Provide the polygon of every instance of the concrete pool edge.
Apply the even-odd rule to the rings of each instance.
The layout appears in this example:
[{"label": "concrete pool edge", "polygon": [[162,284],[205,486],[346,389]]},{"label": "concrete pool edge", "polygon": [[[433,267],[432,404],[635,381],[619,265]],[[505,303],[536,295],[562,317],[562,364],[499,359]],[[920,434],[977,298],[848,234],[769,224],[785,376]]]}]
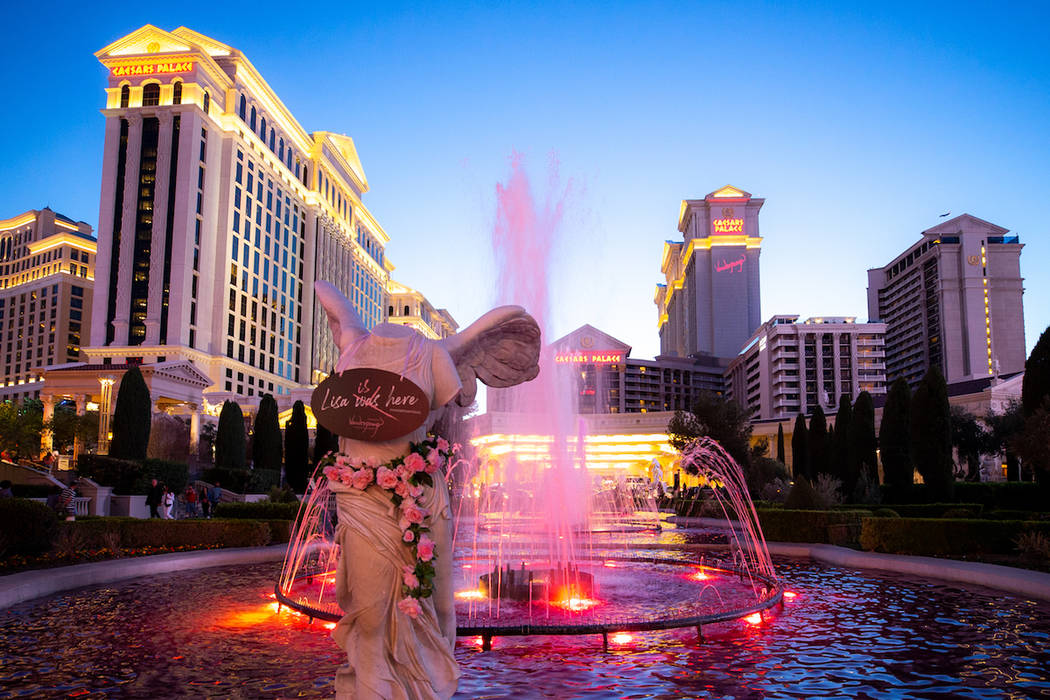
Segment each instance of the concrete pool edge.
[{"label": "concrete pool edge", "polygon": [[131,557],[60,567],[27,571],[0,577],[0,610],[30,600],[87,586],[104,584],[135,578],[173,572],[242,564],[247,565],[283,559],[287,544],[266,546],[181,552],[138,557]]},{"label": "concrete pool edge", "polygon": [[[22,572],[0,577],[0,610],[34,599],[83,587],[172,572],[242,564],[253,564],[283,559],[287,544],[269,546],[184,552],[113,560]],[[1000,565],[916,556],[864,552],[834,545],[768,542],[768,549],[772,555],[806,558],[831,565],[906,574],[997,589],[1023,597],[1050,601],[1050,574]]]}]

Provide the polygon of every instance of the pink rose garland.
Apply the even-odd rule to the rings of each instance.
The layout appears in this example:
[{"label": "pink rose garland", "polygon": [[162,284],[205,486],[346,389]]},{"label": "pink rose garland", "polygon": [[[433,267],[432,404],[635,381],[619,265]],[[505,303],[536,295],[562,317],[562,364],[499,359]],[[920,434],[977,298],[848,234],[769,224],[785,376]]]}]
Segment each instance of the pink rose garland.
[{"label": "pink rose garland", "polygon": [[435,543],[428,535],[427,510],[418,503],[426,486],[433,486],[433,474],[448,463],[453,455],[460,448],[458,444],[450,446],[443,438],[431,437],[419,443],[412,443],[408,454],[384,464],[374,457],[356,459],[342,453],[328,454],[322,461],[324,475],[330,480],[362,491],[374,485],[391,492],[391,498],[398,509],[398,526],[402,533],[402,542],[411,549],[415,567],[404,567],[401,592],[405,597],[398,602],[398,610],[415,619],[421,612],[420,601],[433,594]]}]

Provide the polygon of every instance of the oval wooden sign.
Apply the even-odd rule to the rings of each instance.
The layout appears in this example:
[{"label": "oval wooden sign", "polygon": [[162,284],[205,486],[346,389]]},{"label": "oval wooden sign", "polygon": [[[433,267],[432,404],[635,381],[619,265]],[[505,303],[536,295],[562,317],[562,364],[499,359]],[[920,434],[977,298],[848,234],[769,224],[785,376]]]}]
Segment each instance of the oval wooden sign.
[{"label": "oval wooden sign", "polygon": [[358,368],[331,375],[316,387],[311,397],[311,408],[317,421],[334,434],[361,441],[374,442],[388,441],[408,434],[423,424],[430,413],[430,401],[422,389],[409,380],[393,372],[371,368]]}]

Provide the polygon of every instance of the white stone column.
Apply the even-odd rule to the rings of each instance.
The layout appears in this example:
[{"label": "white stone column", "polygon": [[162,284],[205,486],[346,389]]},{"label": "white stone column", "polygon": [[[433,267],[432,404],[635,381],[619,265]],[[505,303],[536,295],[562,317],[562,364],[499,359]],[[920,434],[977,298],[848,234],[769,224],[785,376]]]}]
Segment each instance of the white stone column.
[{"label": "white stone column", "polygon": [[117,269],[111,271],[111,275],[117,275],[117,287],[114,318],[112,323],[114,328],[114,345],[123,346],[128,344],[128,330],[130,318],[130,292],[133,269],[134,243],[138,214],[137,208],[139,191],[140,163],[142,136],[142,117],[137,114],[129,114],[127,118],[129,123],[123,208]]},{"label": "white stone column", "polygon": [[[75,405],[76,416],[81,417],[85,415],[87,404],[90,399],[90,395],[79,395],[74,397]],[[82,452],[84,447],[83,442],[78,433],[74,433],[74,444],[73,459],[75,464],[78,457]]]},{"label": "white stone column", "polygon": [[191,459],[195,459],[198,453],[199,448],[200,428],[200,406],[197,404],[190,404],[191,413],[190,432],[190,451]]},{"label": "white stone column", "polygon": [[99,429],[97,453],[104,455],[108,454],[109,444],[109,432],[112,408],[112,398],[113,386],[116,379],[112,376],[108,375],[99,377],[99,381],[101,386],[101,393],[99,407]]},{"label": "white stone column", "polygon": [[41,433],[41,453],[50,453],[53,449],[53,434],[51,430],[46,427],[47,423],[53,419],[54,413],[54,397],[48,394],[45,394],[40,397],[43,404],[43,422],[45,426]]},{"label": "white stone column", "polygon": [[[169,179],[172,154],[171,149],[173,116],[170,110],[158,113],[159,128],[158,147],[151,244],[150,252],[152,260],[163,261],[166,254],[165,243],[167,216],[167,208],[175,204],[168,201]],[[163,295],[163,267],[158,265],[156,269],[151,267],[148,285],[147,315],[144,322],[146,330],[144,344],[148,346],[159,345]]]}]

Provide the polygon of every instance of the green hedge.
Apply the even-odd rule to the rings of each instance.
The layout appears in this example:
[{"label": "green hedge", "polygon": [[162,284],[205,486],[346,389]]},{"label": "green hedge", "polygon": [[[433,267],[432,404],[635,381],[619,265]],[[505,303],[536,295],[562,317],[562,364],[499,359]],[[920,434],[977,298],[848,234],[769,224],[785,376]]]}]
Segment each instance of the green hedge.
[{"label": "green hedge", "polygon": [[1034,530],[1050,537],[1050,522],[1027,522],[1016,520],[961,519],[929,518],[922,519],[864,518],[861,527],[860,545],[865,550],[899,554],[956,556],[971,554],[1012,554],[1015,549],[1015,540],[1022,532]]},{"label": "green hedge", "polygon": [[757,511],[764,536],[767,541],[784,542],[826,543],[842,545],[857,545],[863,518],[873,515],[870,511],[852,510],[838,510],[832,511],[814,510],[763,509]]},{"label": "green hedge", "polygon": [[0,555],[17,554],[33,554],[44,551],[50,548],[53,535],[57,526],[57,517],[54,511],[42,503],[21,498],[0,499]]},{"label": "green hedge", "polygon": [[44,484],[13,484],[11,488],[15,498],[47,498],[51,493],[53,486]]},{"label": "green hedge", "polygon": [[[1038,511],[1050,511],[1050,488],[1036,483],[1026,482],[955,482],[954,487],[954,499],[961,504],[981,504],[985,510],[1004,509]],[[925,485],[915,484],[905,487],[882,486],[883,502],[888,505],[929,503],[932,499]]]},{"label": "green hedge", "polygon": [[254,503],[222,503],[217,506],[214,516],[224,518],[270,520],[294,520],[299,510],[299,502],[291,503],[258,502]]},{"label": "green hedge", "polygon": [[122,495],[142,495],[148,493],[152,479],[156,478],[159,483],[167,485],[170,490],[179,493],[184,490],[188,482],[188,467],[185,463],[156,459],[147,459],[141,463],[131,460],[118,459],[104,455],[83,454],[78,458],[77,467],[78,475],[90,478],[101,485],[113,487],[114,493]]},{"label": "green hedge", "polygon": [[220,482],[222,487],[236,493],[267,493],[279,483],[279,471],[262,469],[246,470],[219,468],[212,468],[204,471],[202,479],[210,483]]},{"label": "green hedge", "polygon": [[260,546],[268,544],[281,532],[281,526],[258,520],[211,519],[167,520],[114,517],[104,517],[57,523],[59,528],[68,528],[79,532],[83,539],[83,546],[87,549],[95,549],[107,546],[106,533],[119,533],[119,547],[136,548],[148,546],[163,547],[218,545],[224,547],[239,547]]}]

